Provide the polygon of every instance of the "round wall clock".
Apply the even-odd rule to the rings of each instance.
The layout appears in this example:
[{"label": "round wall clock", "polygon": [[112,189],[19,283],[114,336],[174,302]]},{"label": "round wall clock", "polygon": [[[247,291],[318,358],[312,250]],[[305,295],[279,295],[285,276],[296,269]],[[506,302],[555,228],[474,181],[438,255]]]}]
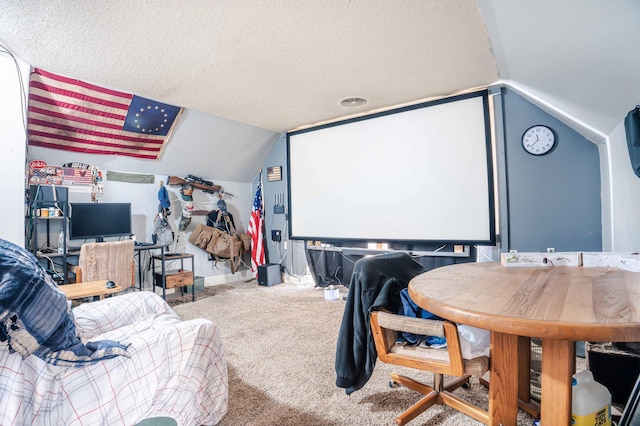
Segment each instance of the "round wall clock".
[{"label": "round wall clock", "polygon": [[522,136],[522,145],[525,151],[530,154],[540,156],[548,153],[556,146],[556,139],[554,131],[550,127],[542,125],[535,125],[525,131]]}]

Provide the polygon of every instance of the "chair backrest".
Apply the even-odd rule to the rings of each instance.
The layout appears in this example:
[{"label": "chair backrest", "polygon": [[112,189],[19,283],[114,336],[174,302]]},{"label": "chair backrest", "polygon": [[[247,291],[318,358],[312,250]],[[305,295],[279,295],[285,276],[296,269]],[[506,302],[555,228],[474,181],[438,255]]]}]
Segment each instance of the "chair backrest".
[{"label": "chair backrest", "polygon": [[78,265],[82,272],[82,281],[86,282],[100,280],[111,280],[124,289],[129,287],[134,284],[135,276],[133,261],[134,257],[134,240],[124,240],[120,241],[95,243],[86,243],[81,246]]}]

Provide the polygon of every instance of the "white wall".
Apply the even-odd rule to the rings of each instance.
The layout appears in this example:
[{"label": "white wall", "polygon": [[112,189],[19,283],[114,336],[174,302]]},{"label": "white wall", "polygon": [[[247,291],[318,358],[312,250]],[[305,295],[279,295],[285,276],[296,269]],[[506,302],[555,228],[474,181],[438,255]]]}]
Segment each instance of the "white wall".
[{"label": "white wall", "polygon": [[[6,53],[0,52],[0,173],[0,199],[2,203],[0,210],[0,238],[16,243],[20,246],[24,246],[24,232],[25,218],[24,197],[26,145],[23,111],[20,97],[21,91],[19,82],[20,74],[24,83],[28,81],[29,66],[21,62],[15,63],[11,56]],[[16,64],[21,69],[19,74]]]},{"label": "white wall", "polygon": [[[104,183],[103,181],[104,193],[98,199],[99,203],[116,202],[132,203],[132,230],[137,240],[151,242],[155,215],[158,211],[158,194],[161,180],[166,184],[167,176],[154,175],[155,183],[151,184],[130,183],[106,180],[107,171],[103,169]],[[198,223],[206,224],[206,216],[193,214],[191,222],[185,231],[178,231],[178,225],[181,215],[181,203],[180,186],[166,185],[171,203],[169,221],[176,237],[174,242],[168,250],[174,252],[194,253],[195,275],[207,277],[232,273],[228,262],[209,262],[207,253],[188,242],[189,236]],[[251,184],[219,181],[214,182],[235,196],[224,195],[225,200],[239,232],[246,232],[252,207]],[[216,205],[219,200],[217,194],[209,194],[196,189],[193,194],[195,210],[209,210],[217,209]],[[69,202],[91,202],[90,187],[69,187]],[[80,247],[84,240],[69,240],[68,247]],[[143,270],[148,270],[148,251],[141,260]],[[179,265],[166,265],[170,269],[177,269]],[[37,158],[50,163],[45,156]],[[38,241],[45,241],[44,236],[39,236]],[[120,172],[135,173],[130,171],[116,170]],[[147,272],[147,282],[151,282]],[[89,154],[86,161],[91,161]],[[208,180],[214,180],[208,177],[203,177]]]},{"label": "white wall", "polygon": [[[5,53],[0,53],[0,138],[0,190],[2,205],[0,212],[0,237],[24,245],[24,212],[25,156],[25,142],[19,84],[13,59]],[[603,251],[635,251],[640,249],[640,179],[633,174],[629,161],[623,122],[621,122],[599,147],[601,157],[603,236]],[[102,200],[107,201],[112,194],[120,193],[123,198],[135,198],[134,215],[140,215],[142,222],[148,225],[143,239],[150,239],[150,216],[157,207],[157,184],[134,189],[128,184],[106,182],[106,193]],[[208,177],[239,197],[227,202],[237,208],[238,215],[232,210],[241,230],[246,230],[253,196],[249,185],[226,182],[216,182],[215,169]],[[223,274],[228,270],[226,265],[213,265],[202,251],[196,257],[196,274],[205,276]],[[20,66],[25,83],[28,75],[28,66],[22,62]],[[31,148],[30,153],[33,157],[44,158],[43,152]],[[189,231],[200,221],[204,222],[204,217],[194,217]],[[113,170],[135,172],[138,170],[118,170],[115,160],[108,168]],[[196,248],[185,242],[185,249],[195,252]],[[187,239],[182,236],[179,245]],[[83,197],[74,193],[73,197]],[[175,200],[180,196],[176,192]]]},{"label": "white wall", "polygon": [[[132,221],[133,231],[139,241],[151,241],[153,230],[153,222],[158,209],[158,200],[157,196],[160,181],[166,181],[167,177],[155,175],[155,184],[137,184],[109,181],[104,182],[105,192],[98,202],[132,202]],[[170,251],[191,253],[195,255],[195,274],[206,277],[231,273],[228,262],[213,262],[208,260],[208,256],[206,252],[188,242],[189,236],[198,223],[206,224],[206,216],[193,215],[190,223],[186,230],[182,232],[177,231],[181,213],[181,203],[180,186],[167,186],[171,203],[169,222],[176,236],[174,244],[170,246]],[[239,232],[246,232],[252,207],[251,184],[218,181],[208,177],[202,177],[219,185],[236,197],[224,196],[225,201]],[[195,210],[210,210],[217,209],[216,205],[218,198],[216,194],[208,194],[196,189],[193,194]],[[177,266],[168,265],[169,269],[176,269]]]},{"label": "white wall", "polygon": [[[54,166],[73,161],[86,162],[101,169],[105,178],[104,185],[105,192],[98,202],[132,202],[133,231],[139,241],[150,241],[153,228],[153,219],[158,207],[159,182],[168,180],[166,175],[155,175],[155,184],[133,184],[106,180],[107,170],[134,173],[148,173],[130,165],[130,158],[85,155],[63,151],[31,147],[27,153],[22,111],[27,109],[20,102],[20,86],[14,61],[8,54],[0,53],[0,143],[0,199],[2,203],[0,210],[0,237],[24,247],[25,242],[25,188],[27,159],[41,159]],[[251,184],[218,180],[213,169],[210,176],[199,176],[222,186],[226,192],[235,196],[224,196],[229,212],[233,215],[238,231],[246,233],[253,201]],[[206,216],[193,216],[191,223],[185,232],[176,232],[177,242],[171,247],[172,251],[193,253],[195,257],[195,274],[206,277],[228,275],[231,271],[227,262],[211,262],[204,251],[188,243],[188,237],[197,224],[206,222]],[[211,210],[215,208],[219,197],[195,189],[193,196],[196,210]],[[172,204],[171,226],[176,230],[180,215],[180,186],[167,186]],[[70,188],[70,202],[91,202],[89,187]],[[29,66],[20,62],[24,85],[28,84]],[[195,130],[183,128],[183,138],[192,137]],[[189,170],[188,161],[184,161],[184,170],[174,172],[181,177],[185,170]],[[80,245],[82,241],[70,241],[71,246]],[[192,152],[184,154],[187,158],[200,153]],[[202,114],[194,114],[197,120],[203,121]],[[212,125],[219,124],[214,116]],[[243,279],[237,273],[234,278]]]},{"label": "white wall", "polygon": [[640,178],[633,173],[629,157],[623,120],[614,130],[603,144],[599,145],[601,160],[603,211],[603,250],[608,251],[640,251]]}]

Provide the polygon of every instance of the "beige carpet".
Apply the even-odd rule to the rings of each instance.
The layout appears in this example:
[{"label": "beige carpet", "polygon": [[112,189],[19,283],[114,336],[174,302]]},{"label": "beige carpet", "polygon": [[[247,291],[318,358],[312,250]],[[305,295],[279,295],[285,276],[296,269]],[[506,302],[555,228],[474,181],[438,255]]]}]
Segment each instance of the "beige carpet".
[{"label": "beige carpet", "polygon": [[[302,425],[315,426],[346,425],[393,425],[395,417],[419,399],[419,394],[405,388],[390,388],[388,384],[390,371],[402,372],[407,370],[378,362],[370,380],[362,389],[347,397],[343,389],[335,387],[334,363],[337,338],[345,301],[324,301],[323,289],[309,286],[283,283],[270,287],[260,286],[254,281],[209,287],[198,293],[196,303],[188,296],[171,302],[176,312],[184,319],[202,317],[210,319],[220,327],[229,369],[229,412],[218,425],[225,426],[274,426]],[[433,407],[413,421],[410,425],[479,425],[482,424],[454,410],[437,406]],[[474,380],[470,389],[460,389],[456,392],[463,398],[475,400],[477,404],[486,409],[488,405],[486,389]],[[518,425],[532,425],[533,419],[520,411]],[[430,384],[431,378],[425,373],[423,378]]]}]

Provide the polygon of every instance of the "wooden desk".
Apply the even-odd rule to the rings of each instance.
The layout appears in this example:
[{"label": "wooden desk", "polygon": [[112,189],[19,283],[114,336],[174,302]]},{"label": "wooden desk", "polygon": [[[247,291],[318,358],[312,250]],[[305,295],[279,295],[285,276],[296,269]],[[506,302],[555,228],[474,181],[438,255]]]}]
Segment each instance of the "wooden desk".
[{"label": "wooden desk", "polygon": [[575,371],[575,341],[640,341],[640,274],[611,268],[558,267],[536,268],[507,268],[498,263],[468,263],[437,268],[415,277],[409,284],[410,297],[421,307],[445,318],[491,331],[491,380],[489,392],[489,425],[517,425],[517,401],[523,390],[518,388],[518,368],[522,376],[529,376],[518,362],[518,345],[522,349],[522,336],[542,338],[541,411],[541,425],[569,425],[571,415],[571,376]]},{"label": "wooden desk", "polygon": [[114,288],[106,288],[106,280],[98,280],[100,281],[95,281],[80,283],[62,285],[57,287],[66,294],[67,299],[71,300],[98,296],[101,301],[105,295],[115,293],[122,291],[122,287],[116,285]]}]

